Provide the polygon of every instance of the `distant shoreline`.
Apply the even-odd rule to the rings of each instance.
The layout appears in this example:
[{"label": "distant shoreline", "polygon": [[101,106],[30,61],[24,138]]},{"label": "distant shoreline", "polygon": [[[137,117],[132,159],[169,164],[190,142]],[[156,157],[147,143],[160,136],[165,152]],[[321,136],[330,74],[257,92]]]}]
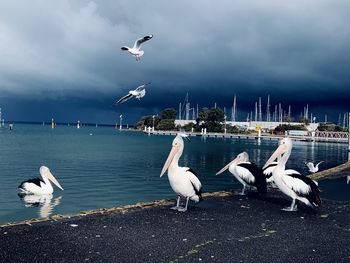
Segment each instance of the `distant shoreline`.
[{"label": "distant shoreline", "polygon": [[[230,133],[219,133],[209,132],[205,134],[198,132],[185,132],[190,136],[194,137],[215,138],[224,138],[231,139],[229,138],[244,139],[254,139],[259,140],[257,139],[270,140],[278,140],[285,137],[285,135],[263,134],[259,137],[258,134]],[[293,135],[288,137],[295,141],[316,142],[339,143],[348,143],[348,139],[332,138],[327,138],[307,136],[299,136]],[[181,131],[160,131],[157,130],[153,131],[142,131],[146,134],[153,135],[170,135],[174,136]]]}]

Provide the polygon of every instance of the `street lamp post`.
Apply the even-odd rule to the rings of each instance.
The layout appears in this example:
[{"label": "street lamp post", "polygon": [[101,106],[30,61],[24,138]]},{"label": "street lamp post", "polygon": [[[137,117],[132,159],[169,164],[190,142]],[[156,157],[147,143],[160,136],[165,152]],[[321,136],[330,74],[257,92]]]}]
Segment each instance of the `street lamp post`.
[{"label": "street lamp post", "polygon": [[349,112],[348,121],[348,159],[350,162],[350,114]]},{"label": "street lamp post", "polygon": [[227,117],[225,114],[224,119],[225,123],[224,130],[225,135],[227,131],[226,126],[226,121]]},{"label": "street lamp post", "polygon": [[122,118],[123,120],[122,116],[123,117],[121,113],[120,118],[120,130],[122,130]]}]

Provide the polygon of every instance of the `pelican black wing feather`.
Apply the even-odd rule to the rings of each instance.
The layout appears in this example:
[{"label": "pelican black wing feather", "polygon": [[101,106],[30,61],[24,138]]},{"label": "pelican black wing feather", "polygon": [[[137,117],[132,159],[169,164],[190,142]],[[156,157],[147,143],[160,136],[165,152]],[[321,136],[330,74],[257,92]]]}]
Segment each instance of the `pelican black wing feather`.
[{"label": "pelican black wing feather", "polygon": [[258,192],[261,193],[266,193],[267,191],[267,185],[265,176],[263,173],[262,169],[257,166],[256,164],[252,163],[242,163],[237,165],[240,166],[248,170],[255,178],[254,186],[257,187]]},{"label": "pelican black wing feather", "polygon": [[[262,168],[263,173],[266,169],[277,166],[277,164],[273,163],[270,164],[266,167],[263,169]],[[269,174],[264,176],[267,178],[268,178],[272,177],[272,173]]]},{"label": "pelican black wing feather", "polygon": [[21,182],[21,184],[17,187],[19,188],[23,188],[23,185],[26,183],[32,183],[40,187],[41,187],[41,182],[45,182],[42,179],[38,178],[32,178],[30,179],[29,179],[25,181]]},{"label": "pelican black wing feather", "polygon": [[294,174],[289,174],[287,175],[302,181],[306,184],[310,186],[311,191],[308,193],[307,194],[298,192],[298,195],[304,197],[309,200],[311,204],[315,207],[319,207],[321,205],[320,192],[319,188],[318,187],[312,179],[306,176],[298,174],[292,173]]},{"label": "pelican black wing feather", "polygon": [[[201,185],[200,189],[197,189],[193,183],[191,182],[192,185],[195,191],[196,195],[198,195],[201,202],[201,200],[203,200],[202,196],[202,192],[203,188]],[[193,174],[198,178],[199,177],[197,173],[191,168],[190,167],[187,171],[187,172],[191,172]]]}]

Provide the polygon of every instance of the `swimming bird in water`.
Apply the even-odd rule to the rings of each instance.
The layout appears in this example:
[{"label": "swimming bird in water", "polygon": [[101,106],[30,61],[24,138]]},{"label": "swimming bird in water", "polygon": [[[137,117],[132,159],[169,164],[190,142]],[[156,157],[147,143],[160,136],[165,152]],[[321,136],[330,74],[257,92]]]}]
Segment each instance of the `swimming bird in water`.
[{"label": "swimming bird in water", "polygon": [[247,152],[243,152],[238,154],[236,158],[234,159],[219,171],[216,175],[220,174],[228,169],[234,176],[243,186],[242,190],[241,195],[245,195],[245,189],[248,187],[256,187],[259,193],[266,193],[267,191],[266,179],[261,169],[254,164],[249,161],[249,156]]},{"label": "swimming bird in water", "polygon": [[138,87],[134,90],[130,90],[127,95],[126,95],[119,99],[116,103],[116,105],[118,105],[134,97],[139,100],[141,100],[141,98],[145,96],[146,92],[145,87],[151,83],[151,82],[148,83],[144,84]]},{"label": "swimming bird in water", "polygon": [[59,183],[52,174],[49,168],[45,166],[41,166],[39,170],[42,179],[38,178],[33,178],[22,182],[18,187],[22,193],[27,194],[43,195],[52,194],[53,192],[53,188],[51,184],[52,181],[58,188],[60,188],[63,192],[63,189]]},{"label": "swimming bird in water", "polygon": [[316,165],[315,167],[314,163],[310,162],[305,162],[306,165],[311,173],[315,173],[319,171],[319,165],[325,161],[320,161],[320,162],[316,164]]},{"label": "swimming bird in water", "polygon": [[318,187],[313,180],[308,177],[298,174],[287,175],[285,172],[285,167],[288,160],[291,154],[292,148],[292,140],[289,138],[284,138],[279,142],[279,146],[266,163],[263,168],[267,167],[274,161],[278,158],[278,163],[273,172],[273,177],[274,181],[277,186],[283,193],[292,198],[292,203],[290,207],[282,209],[288,211],[297,211],[296,199],[307,205],[314,208],[318,208],[321,204],[320,193]]},{"label": "swimming bird in water", "polygon": [[143,56],[144,52],[145,51],[140,50],[142,43],[143,43],[153,38],[153,36],[152,34],[143,37],[136,40],[133,47],[132,48],[125,46],[121,47],[121,50],[126,51],[127,51],[135,57],[136,61],[139,61],[141,56]]},{"label": "swimming bird in water", "polygon": [[[188,139],[188,135],[182,134],[178,134],[175,138],[172,143],[172,148],[166,161],[161,172],[160,177],[168,170],[168,177],[170,185],[174,192],[178,195],[176,205],[170,209],[177,210],[183,212],[187,210],[189,199],[197,203],[202,200],[202,185],[198,178],[196,173],[191,168],[187,167],[180,167],[178,164],[180,158],[183,152],[184,146],[184,142],[183,138]],[[180,207],[180,200],[181,196],[186,198],[186,203],[185,207]]]}]

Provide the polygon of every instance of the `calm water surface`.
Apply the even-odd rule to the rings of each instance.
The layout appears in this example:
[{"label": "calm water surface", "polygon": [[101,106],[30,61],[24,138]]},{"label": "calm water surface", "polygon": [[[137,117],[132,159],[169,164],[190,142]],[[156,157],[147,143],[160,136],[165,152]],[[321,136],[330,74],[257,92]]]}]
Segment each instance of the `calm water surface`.
[{"label": "calm water surface", "polygon": [[[148,136],[138,132],[119,131],[109,127],[85,127],[78,129],[72,126],[57,126],[53,131],[50,126],[32,125],[15,125],[14,130],[10,131],[6,128],[0,128],[0,223],[3,223],[56,214],[78,213],[80,211],[135,203],[141,201],[149,201],[174,197],[166,176],[160,179],[159,175],[171,147],[173,136]],[[184,153],[181,159],[181,165],[193,167],[199,174],[205,191],[229,190],[240,186],[227,172],[220,176],[215,176],[216,172],[229,162],[234,156],[243,151],[247,151],[252,161],[262,166],[277,146],[277,141],[271,141],[263,140],[259,142],[254,139],[237,139],[205,138],[196,137],[191,139],[191,143],[186,143]],[[287,166],[298,170],[307,175],[307,169],[303,161],[327,161],[319,167],[325,169],[343,163],[347,158],[347,144],[336,144],[295,142],[292,154]],[[65,190],[62,191],[55,187],[53,196],[43,197],[39,199],[34,196],[28,196],[22,199],[17,195],[18,191],[17,187],[20,182],[29,178],[39,176],[39,168],[42,164],[48,166]],[[340,200],[350,200],[349,186],[345,184],[345,179],[321,181],[322,197]]]}]

